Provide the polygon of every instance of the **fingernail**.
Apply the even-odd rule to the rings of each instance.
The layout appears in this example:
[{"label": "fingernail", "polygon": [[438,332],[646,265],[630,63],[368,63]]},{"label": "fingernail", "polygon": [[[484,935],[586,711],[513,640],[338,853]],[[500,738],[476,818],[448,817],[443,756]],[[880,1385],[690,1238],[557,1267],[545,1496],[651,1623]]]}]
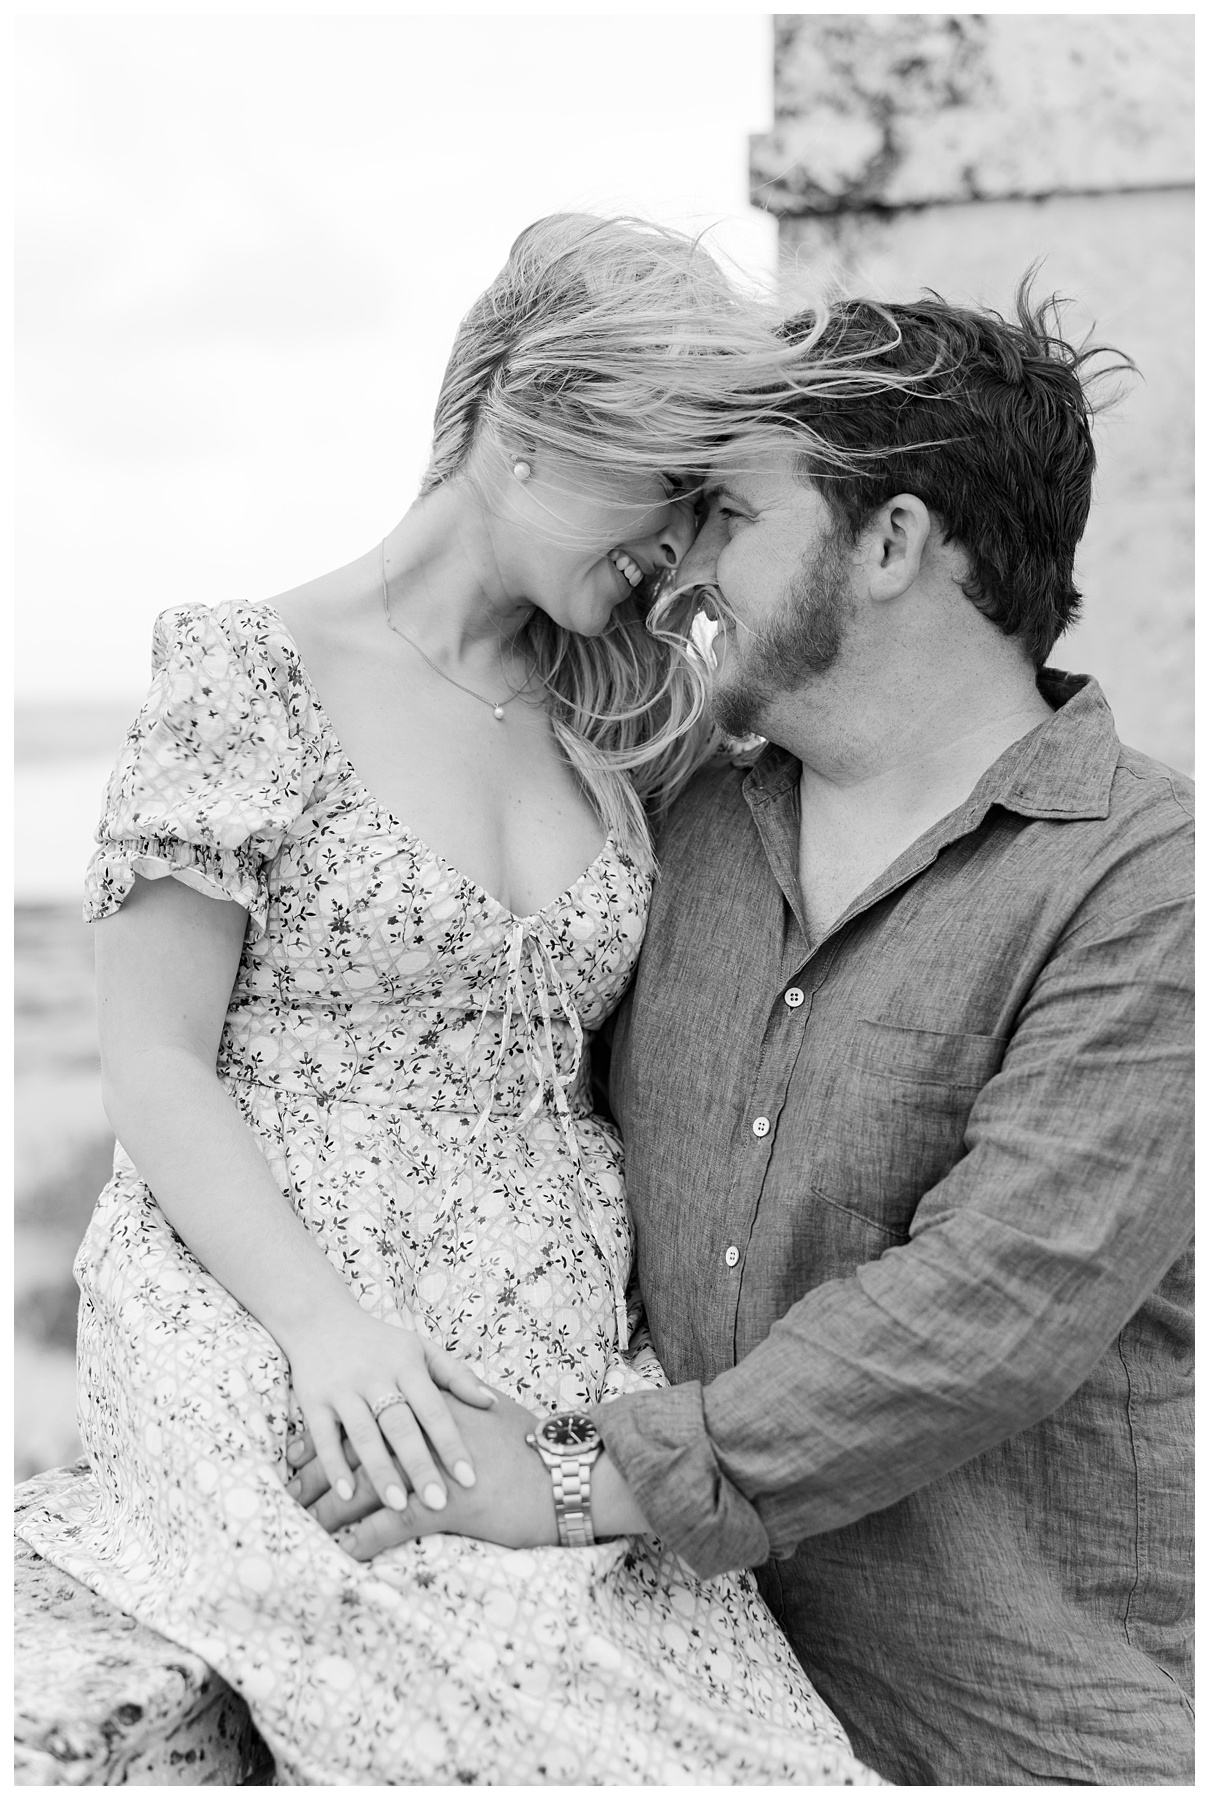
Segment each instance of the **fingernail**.
[{"label": "fingernail", "polygon": [[488,1403],[494,1405],[497,1397],[491,1390],[485,1387],[480,1387],[479,1390],[480,1397],[484,1398]]},{"label": "fingernail", "polygon": [[463,1487],[472,1487],[475,1483],[476,1479],[474,1471],[467,1461],[458,1461],[454,1466],[453,1472],[455,1478]]},{"label": "fingernail", "polygon": [[299,1480],[296,1476],[286,1483],[286,1491],[291,1497],[298,1498],[301,1485]]},{"label": "fingernail", "polygon": [[296,1463],[304,1459],[305,1445],[301,1442],[296,1442],[288,1446],[287,1451],[287,1459],[292,1463]]},{"label": "fingernail", "polygon": [[343,1500],[347,1502],[353,1499],[354,1489],[353,1483],[346,1478],[340,1478],[336,1484],[336,1493]]},{"label": "fingernail", "polygon": [[396,1484],[392,1484],[386,1489],[385,1498],[387,1505],[393,1509],[401,1511],[406,1508],[407,1497],[404,1491]]},{"label": "fingernail", "polygon": [[447,1497],[443,1488],[435,1482],[431,1482],[424,1488],[422,1497],[425,1504],[430,1510],[442,1510],[446,1506]]}]

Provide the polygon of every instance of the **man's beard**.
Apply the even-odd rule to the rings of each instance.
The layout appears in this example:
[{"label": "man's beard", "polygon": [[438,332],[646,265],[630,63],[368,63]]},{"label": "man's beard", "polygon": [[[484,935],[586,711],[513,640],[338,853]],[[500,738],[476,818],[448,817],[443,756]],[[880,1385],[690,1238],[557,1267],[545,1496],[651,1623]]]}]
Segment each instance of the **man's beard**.
[{"label": "man's beard", "polygon": [[[778,697],[799,690],[809,679],[826,673],[836,661],[845,640],[852,609],[849,569],[850,548],[838,526],[802,561],[781,602],[759,634],[744,634],[743,654],[731,681],[724,671],[714,689],[711,704],[715,720],[724,732],[736,738],[760,732],[769,707]],[[729,621],[727,660],[738,662],[736,626]]]}]

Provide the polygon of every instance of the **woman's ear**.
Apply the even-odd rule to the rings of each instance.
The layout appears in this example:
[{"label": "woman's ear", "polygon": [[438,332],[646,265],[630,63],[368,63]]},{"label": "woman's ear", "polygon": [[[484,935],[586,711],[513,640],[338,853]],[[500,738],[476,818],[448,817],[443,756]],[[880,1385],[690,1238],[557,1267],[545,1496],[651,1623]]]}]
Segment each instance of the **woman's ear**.
[{"label": "woman's ear", "polygon": [[899,597],[918,579],[931,528],[930,514],[924,503],[912,494],[899,494],[886,502],[866,528],[868,578],[870,597],[876,600],[891,600]]}]

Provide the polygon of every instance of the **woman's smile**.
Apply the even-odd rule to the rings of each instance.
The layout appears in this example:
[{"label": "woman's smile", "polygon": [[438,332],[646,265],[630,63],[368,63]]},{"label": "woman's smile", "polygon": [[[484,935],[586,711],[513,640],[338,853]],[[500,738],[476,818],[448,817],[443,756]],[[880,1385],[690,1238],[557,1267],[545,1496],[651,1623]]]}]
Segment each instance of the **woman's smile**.
[{"label": "woman's smile", "polygon": [[630,591],[636,591],[643,583],[647,572],[624,548],[616,548],[609,552],[608,560],[619,573]]}]

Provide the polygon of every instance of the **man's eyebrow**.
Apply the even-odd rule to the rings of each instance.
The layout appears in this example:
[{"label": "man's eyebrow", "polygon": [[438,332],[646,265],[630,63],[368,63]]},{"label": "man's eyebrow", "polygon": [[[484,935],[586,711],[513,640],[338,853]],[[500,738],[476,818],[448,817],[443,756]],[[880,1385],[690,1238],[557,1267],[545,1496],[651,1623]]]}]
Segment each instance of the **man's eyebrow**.
[{"label": "man's eyebrow", "polygon": [[747,510],[751,510],[751,503],[738,491],[725,482],[706,483],[702,491],[702,498],[709,503],[720,497],[726,497],[736,502]]}]

